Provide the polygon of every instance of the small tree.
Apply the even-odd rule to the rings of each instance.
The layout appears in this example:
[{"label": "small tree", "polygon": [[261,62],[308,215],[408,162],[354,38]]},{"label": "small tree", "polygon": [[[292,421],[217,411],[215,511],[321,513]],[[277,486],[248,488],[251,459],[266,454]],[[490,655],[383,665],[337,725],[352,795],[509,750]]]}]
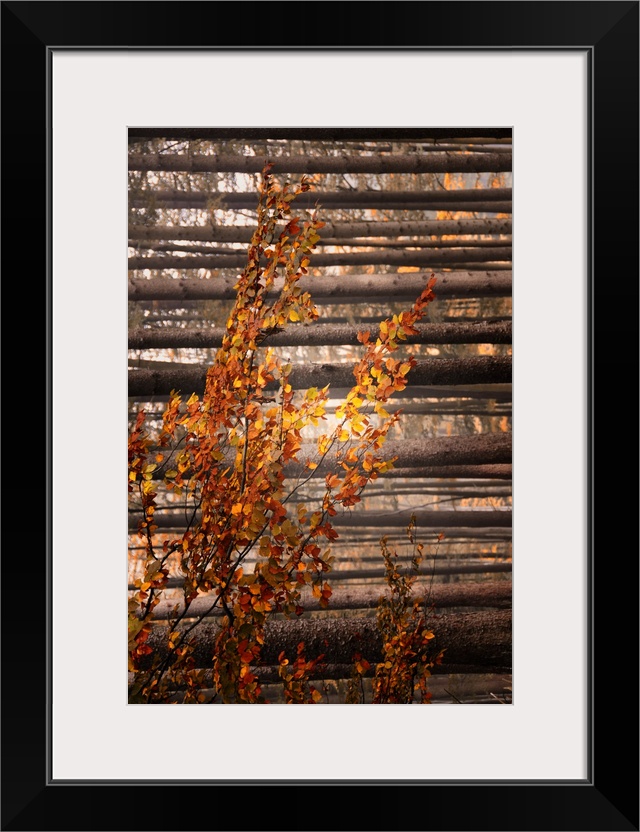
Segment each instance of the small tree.
[{"label": "small tree", "polygon": [[377,611],[377,620],[383,641],[383,659],[376,665],[373,683],[373,703],[413,703],[417,693],[421,703],[428,703],[432,697],[427,688],[432,666],[441,663],[444,649],[437,652],[432,649],[432,641],[435,637],[427,623],[428,598],[415,597],[413,590],[424,555],[424,546],[416,541],[414,515],[407,528],[407,537],[413,550],[410,570],[398,568],[398,556],[396,551],[389,548],[387,538],[381,538],[381,548],[385,566],[385,577],[391,592],[380,600]]},{"label": "small tree", "polygon": [[[211,653],[214,685],[223,702],[264,702],[258,671],[267,617],[277,612],[289,617],[303,614],[303,593],[309,590],[327,608],[332,590],[326,578],[332,566],[331,544],[338,536],[330,521],[340,507],[355,506],[367,484],[394,465],[380,454],[388,432],[401,414],[384,409],[392,394],[405,389],[415,358],[397,359],[393,355],[434,298],[434,276],[410,309],[382,322],[375,341],[367,331],[358,334],[365,351],[354,367],[354,385],[336,411],[336,426],[317,437],[315,457],[305,459],[301,448],[304,429],[327,420],[325,413],[329,386],[296,394],[288,380],[292,365],[282,361],[268,345],[269,336],[294,322],[310,324],[319,317],[309,293],[302,291],[298,280],[306,273],[323,224],[314,212],[305,218],[290,215],[295,196],[311,188],[304,176],[298,186],[278,185],[266,166],[260,183],[257,225],[249,247],[246,266],[235,287],[237,294],[222,343],[209,369],[202,398],[192,394],[185,403],[177,392],[171,392],[159,436],[153,440],[146,430],[141,410],[129,439],[129,491],[140,498],[142,510],[139,532],[146,546],[144,572],[129,603],[129,669],[135,674],[131,702],[164,702],[175,687],[185,689],[185,702],[203,702],[204,672],[196,667],[197,626],[217,607],[224,613]],[[154,610],[167,586],[170,566],[173,561],[184,578],[182,608],[177,604],[169,619],[164,651],[156,651],[149,644]],[[180,536],[157,545],[155,519],[158,477],[169,492],[185,500],[185,528]],[[305,686],[305,678],[319,657],[306,660],[301,646],[295,657],[280,656],[280,672],[288,702],[319,701],[319,692]],[[324,493],[314,511],[295,499],[309,479],[326,470]],[[212,602],[194,618],[189,608],[200,592]],[[250,555],[256,559],[252,571],[245,568]]]},{"label": "small tree", "polygon": [[[434,666],[441,663],[445,650],[435,649],[435,636],[428,624],[428,615],[431,608],[430,602],[431,582],[424,594],[417,595],[414,590],[424,556],[424,545],[418,542],[415,534],[416,518],[413,514],[405,531],[412,550],[410,567],[398,566],[398,552],[389,548],[387,536],[380,538],[381,552],[385,567],[385,579],[388,590],[377,602],[376,620],[382,643],[382,660],[375,665],[372,683],[371,703],[376,704],[413,704],[416,700],[423,704],[431,703],[431,694],[428,689],[428,680]],[[366,703],[363,679],[371,670],[371,663],[359,652],[355,652],[351,676],[347,683],[345,701],[350,704]],[[438,544],[445,534],[439,533]]]}]

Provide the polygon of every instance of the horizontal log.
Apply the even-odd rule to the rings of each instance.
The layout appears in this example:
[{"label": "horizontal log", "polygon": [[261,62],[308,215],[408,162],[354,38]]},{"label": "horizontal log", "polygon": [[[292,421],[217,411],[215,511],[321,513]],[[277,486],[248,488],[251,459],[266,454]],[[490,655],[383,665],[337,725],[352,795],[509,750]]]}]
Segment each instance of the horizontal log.
[{"label": "horizontal log", "polygon": [[462,509],[452,510],[409,509],[394,511],[378,511],[370,510],[362,511],[350,510],[331,518],[331,522],[336,528],[347,527],[361,527],[370,528],[407,526],[412,515],[416,518],[416,529],[432,528],[437,530],[441,527],[451,529],[462,527],[470,528],[479,527],[490,527],[495,528],[512,527],[512,509],[478,509],[471,510]]},{"label": "horizontal log", "polygon": [[[442,415],[492,417],[499,418],[504,416],[512,417],[512,409],[509,405],[498,404],[491,406],[484,406],[468,400],[460,399],[453,403],[441,403],[428,400],[393,405],[395,410],[401,408],[403,415]],[[163,411],[146,409],[146,413],[149,420],[154,421],[162,421]],[[129,414],[129,419],[135,419],[138,410],[134,409]],[[335,413],[336,406],[330,406],[326,409],[326,413]],[[134,362],[137,359],[129,359]]]},{"label": "horizontal log", "polygon": [[338,142],[349,141],[409,141],[463,139],[512,139],[512,128],[479,127],[466,128],[379,128],[345,128],[313,127],[293,128],[271,127],[267,128],[237,127],[232,128],[184,127],[171,128],[129,127],[128,132],[129,141],[156,138],[171,140],[203,140],[218,141],[238,139],[260,141],[283,139]]},{"label": "horizontal log", "polygon": [[[512,188],[476,188],[450,189],[398,191],[382,190],[359,190],[347,189],[335,191],[322,191],[314,190],[299,194],[295,201],[295,208],[348,209],[352,208],[365,209],[377,208],[388,209],[467,211],[471,212],[512,213]],[[132,192],[129,199],[130,207],[143,207],[206,208],[211,205],[224,210],[255,210],[260,199],[256,191],[208,191],[167,189],[163,188]]]},{"label": "horizontal log", "polygon": [[[411,597],[439,609],[446,609],[452,607],[483,607],[501,609],[510,609],[512,602],[512,584],[510,580],[473,583],[443,584],[414,583]],[[349,589],[345,588],[332,593],[329,609],[338,610],[372,609],[377,607],[382,597],[389,597],[388,590],[371,588]],[[177,602],[173,601],[160,601],[154,610],[154,620],[166,620],[176,607],[180,616],[185,610],[184,600]],[[209,611],[214,597],[200,596],[189,605],[188,618],[197,618]],[[306,612],[322,610],[318,600],[307,593],[300,602]],[[220,616],[224,612],[217,606],[210,616]]]},{"label": "horizontal log", "polygon": [[[428,540],[429,535],[425,535],[425,545],[429,547],[425,560],[431,563],[470,563],[485,562],[488,557],[499,561],[512,559],[511,548],[508,543],[499,551],[488,552],[478,549],[479,541],[466,545],[475,545],[473,550],[461,549],[465,544],[460,542],[455,544],[457,550],[451,551],[452,544],[447,539],[437,542],[437,532],[431,534],[435,541]],[[331,547],[339,559],[345,557],[345,549],[354,549],[361,543],[379,543],[382,537],[373,530],[366,530],[356,540],[339,538]],[[384,535],[390,548],[397,548],[398,563],[406,565],[410,562],[412,555],[407,547],[406,530],[399,527],[391,534]],[[369,568],[380,564],[380,552],[371,547],[363,546],[362,550],[347,554],[359,568]],[[138,550],[145,551],[145,546],[141,545]]]},{"label": "horizontal log", "polygon": [[[493,544],[503,544],[509,547],[512,543],[512,532],[510,528],[476,528],[467,529],[463,528],[436,530],[421,530],[420,535],[425,544],[431,546],[438,542],[438,534],[442,531],[445,535],[446,541],[445,545],[466,545],[485,546]],[[379,551],[379,544],[381,537],[386,537],[388,541],[394,545],[404,545],[406,541],[406,529],[397,525],[396,527],[368,530],[362,527],[351,529],[341,529],[341,536],[334,544],[341,546],[358,547],[358,551],[367,551],[377,555]],[[468,574],[454,570],[441,574]],[[473,566],[474,572],[484,571]],[[335,574],[346,575],[341,572]]]},{"label": "horizontal log", "polygon": [[[501,539],[497,537],[493,542],[503,544],[498,551],[487,554],[486,549],[477,549],[487,545],[486,530],[450,530],[451,537],[438,541],[439,534],[437,530],[420,530],[420,538],[429,549],[428,560],[435,559],[437,546],[438,563],[455,563],[461,558],[466,562],[478,562],[479,559],[488,557],[502,559],[511,557],[511,532],[504,529],[494,529],[493,533],[502,535]],[[380,541],[383,536],[391,547],[399,547],[398,556],[406,561],[411,556],[406,554],[407,541],[406,530],[399,526],[382,535],[378,529],[353,529],[348,538],[342,537],[333,542],[333,547],[342,547],[342,551],[347,548],[354,549],[353,557],[357,559],[358,565],[364,567],[380,560]],[[460,532],[478,532],[475,538],[458,536]],[[143,552],[146,547],[142,544],[137,549]],[[345,556],[338,551],[339,558]],[[474,550],[466,549],[473,545]],[[455,545],[456,551],[450,551]]]},{"label": "horizontal log", "polygon": [[[471,563],[429,566],[420,567],[417,574],[423,577],[428,577],[444,575],[476,575],[507,574],[512,571],[512,564],[508,562],[497,562],[492,560],[479,563]],[[331,584],[343,581],[364,581],[379,580],[384,587],[386,581],[384,569],[343,569],[338,571],[334,570],[327,577]]]},{"label": "horizontal log", "polygon": [[[412,400],[416,398],[422,399],[455,400],[461,399],[476,402],[480,400],[489,401],[505,404],[512,403],[512,386],[510,382],[503,384],[487,384],[453,385],[446,386],[440,385],[430,385],[408,393]],[[155,403],[167,402],[170,398],[168,394],[157,395]],[[406,402],[406,396],[399,396],[393,400],[401,408]],[[329,402],[329,409],[335,410],[335,399],[340,398],[341,394],[332,397],[334,403]]]},{"label": "horizontal log", "polygon": [[[348,253],[312,254],[312,267],[379,265],[422,266],[435,268],[455,264],[471,262],[478,264],[486,262],[511,262],[512,247],[503,246],[494,248],[482,248],[433,251],[429,250],[394,251],[375,251]],[[147,257],[135,256],[128,258],[128,270],[204,269],[211,270],[226,268],[243,268],[247,262],[247,253],[239,250],[238,254],[183,255],[154,255]]]},{"label": "horizontal log", "polygon": [[[512,479],[512,465],[506,464],[455,465],[402,467],[397,465],[385,474],[383,478],[417,480],[436,478],[479,477],[485,477],[500,481]],[[309,472],[312,479],[324,478],[326,474],[326,468],[319,468]],[[300,467],[292,468],[285,467],[285,476],[290,477],[296,477],[300,475],[301,471]],[[162,476],[158,472],[154,472],[154,480]],[[406,463],[406,459],[402,460]]]},{"label": "horizontal log", "polygon": [[[415,300],[423,290],[432,272],[420,273],[352,274],[338,277],[328,276],[303,276],[298,284],[302,290],[310,292],[314,303],[338,303],[342,299],[354,302],[359,300],[371,302],[394,300]],[[169,301],[210,300],[233,300],[236,296],[237,277],[177,278],[163,276],[150,278],[128,277],[128,299],[134,301],[164,300]],[[512,274],[511,270],[489,271],[471,272],[433,272],[436,279],[434,290],[437,299],[457,298],[506,297],[512,295]],[[276,296],[282,289],[285,281],[278,277],[269,296]]]},{"label": "horizontal log", "polygon": [[[416,324],[417,334],[407,336],[404,344],[510,344],[512,340],[512,322],[489,323],[481,321],[475,324]],[[182,328],[176,327],[130,329],[128,336],[128,349],[203,348],[218,348],[222,345],[223,331],[221,327],[205,329]],[[359,345],[358,334],[366,328],[362,326],[317,323],[311,326],[301,325],[289,326],[282,332],[270,335],[263,343],[269,346],[318,346]]]},{"label": "horizontal log", "polygon": [[260,173],[268,162],[271,166],[271,173],[321,174],[326,173],[375,173],[379,174],[398,173],[447,173],[506,172],[512,170],[512,153],[467,153],[456,154],[443,153],[415,154],[392,154],[316,156],[303,155],[277,156],[261,154],[253,156],[234,154],[142,154],[130,153],[128,159],[128,170],[135,171],[233,172],[246,173]]},{"label": "horizontal log", "polygon": [[[268,620],[265,629],[265,642],[260,659],[267,665],[275,665],[282,650],[291,658],[295,657],[297,644],[305,642],[305,654],[308,659],[323,655],[327,663],[347,664],[352,662],[355,653],[359,653],[371,663],[382,660],[382,638],[375,619],[341,618],[333,619],[318,618],[277,621]],[[510,668],[512,664],[512,616],[510,610],[495,610],[471,613],[441,614],[432,613],[427,621],[435,636],[433,647],[438,650],[444,649],[443,672],[452,665]],[[212,667],[212,646],[219,628],[215,621],[205,621],[192,631],[196,641],[193,655],[197,667]],[[167,655],[166,627],[158,626],[153,628],[148,641],[154,655],[162,659]]]},{"label": "horizontal log", "polygon": [[484,477],[500,480],[512,480],[512,464],[481,464],[471,465],[431,466],[417,466],[412,468],[397,466],[384,474],[385,478],[390,477],[395,479],[402,478],[412,479],[431,478]]},{"label": "horizontal log", "polygon": [[[432,704],[498,704],[511,701],[511,667],[462,665],[448,664],[446,670],[437,665],[432,668],[428,686]],[[353,664],[326,663],[322,662],[309,671],[308,678],[311,682],[324,681],[344,682],[352,677]],[[268,701],[276,700],[282,704],[282,686],[278,666],[260,666],[259,671],[261,687]],[[211,670],[204,670],[205,687],[200,690],[205,696],[205,703],[223,705],[222,700],[216,696]],[[170,684],[167,703],[184,703],[184,687]],[[319,704],[344,704],[343,693],[331,689]],[[375,673],[375,663],[362,676],[369,680]],[[129,673],[129,690],[133,684],[135,674]],[[367,703],[371,698],[371,692],[367,690]],[[251,667],[252,672],[258,674],[258,668]]]},{"label": "horizontal log", "polygon": [[[360,200],[357,191],[350,191],[354,196],[348,201],[338,203],[334,200],[329,204],[320,204],[310,199],[302,199],[309,194],[302,194],[296,201],[297,208],[319,208],[324,212],[334,210],[368,210],[373,207],[382,210],[411,211],[445,211],[458,213],[463,212],[477,215],[488,214],[513,214],[512,202],[495,200],[487,201],[444,202],[428,201],[410,201],[390,200],[379,206],[373,205],[369,202]],[[183,210],[188,209],[208,211],[212,206],[215,210],[238,211],[256,211],[257,199],[249,199],[245,192],[241,193],[242,199],[228,204],[226,197],[222,200],[217,192],[215,202],[209,202],[209,198],[202,200],[196,192],[177,192],[194,195],[191,199],[165,199],[145,198],[133,195],[129,196],[129,207],[134,209]],[[146,191],[142,193],[156,193]]]},{"label": "horizontal log", "polygon": [[[510,695],[506,688],[512,686],[511,667],[484,665],[457,665],[450,662],[444,669],[441,665],[435,665],[430,671],[429,690],[432,694],[432,703],[441,702],[457,702],[461,699],[464,704],[475,702],[476,697],[493,692],[503,700]],[[351,678],[354,668],[353,664],[328,663],[323,660],[307,673],[309,681],[324,680],[347,680]],[[262,665],[258,668],[251,667],[252,672],[260,675],[261,686],[277,685],[281,693],[281,682],[278,665]],[[185,685],[169,681],[169,702],[183,702]],[[203,668],[204,686],[202,691],[208,699],[214,695],[212,670]],[[363,675],[367,680],[375,674],[375,662]],[[128,686],[131,690],[135,680],[135,673],[128,672]],[[332,691],[329,696],[331,701],[337,695]],[[219,698],[210,704],[223,704]]]},{"label": "horizontal log", "polygon": [[[510,549],[512,542],[511,526],[477,526],[471,527],[417,527],[416,532],[424,545],[432,548],[437,546],[470,545],[486,547],[495,544],[499,544]],[[394,526],[375,527],[359,526],[338,528],[339,537],[333,544],[354,550],[354,556],[360,557],[359,565],[364,569],[371,569],[371,559],[379,558],[381,538],[387,539],[390,548],[407,546],[406,526],[399,523]],[[450,576],[464,576],[511,572],[511,561],[504,561],[510,554],[501,553],[469,558],[463,556],[461,561],[456,554],[447,555],[444,549],[435,566],[424,568],[423,575]],[[336,580],[384,580],[383,571],[356,575],[354,570],[337,569],[331,574],[339,576]],[[441,534],[444,541],[438,540]]]},{"label": "horizontal log", "polygon": [[[509,669],[495,668],[493,672],[487,667],[466,666],[456,666],[455,672],[449,669],[446,674],[437,666],[432,668],[428,686],[431,704],[508,704],[511,700],[511,691],[507,687],[511,682]],[[266,666],[259,669],[261,688],[267,702],[278,704],[285,703],[277,666]],[[345,682],[351,678],[354,665],[322,663],[309,672],[308,680]],[[199,690],[205,697],[204,704],[224,705],[213,686],[212,673],[204,671],[207,686]],[[171,684],[167,698],[163,702],[181,704],[185,699],[184,687],[175,687]],[[328,690],[319,704],[344,704],[344,692]],[[364,679],[369,679],[376,673],[374,664],[362,674]],[[367,704],[371,701],[371,691],[368,685],[365,695]],[[133,674],[129,674],[131,678],[130,687],[133,682]],[[456,679],[448,679],[455,673]]]},{"label": "horizontal log", "polygon": [[[480,356],[461,359],[437,358],[419,360],[407,376],[408,386],[415,386],[496,383],[510,383],[512,376],[511,356]],[[203,394],[208,368],[195,366],[193,370],[180,369],[176,370],[129,369],[129,396],[166,394],[174,390],[180,391],[184,394]],[[354,384],[353,368],[351,364],[311,363],[293,365],[289,378],[290,383],[295,390],[331,385],[335,388],[351,388]],[[273,382],[269,388],[277,386]]]},{"label": "horizontal log", "polygon": [[[412,399],[435,399],[440,401],[447,400],[469,400],[472,404],[481,401],[492,401],[503,404],[510,404],[512,400],[512,386],[510,382],[506,384],[488,384],[454,385],[445,386],[439,385],[432,385],[415,388],[408,393]],[[391,406],[404,407],[406,396],[395,397]],[[154,398],[155,405],[169,400],[169,394],[160,394]],[[343,393],[338,393],[333,399],[339,398]],[[329,409],[336,407],[329,401]],[[135,402],[136,396],[129,396]],[[336,388],[333,388],[332,393],[336,393]]]},{"label": "horizontal log", "polygon": [[[414,471],[413,476],[456,476],[452,471],[459,471],[459,476],[494,476],[498,472],[511,475],[512,451],[512,433],[484,433],[464,436],[426,438],[419,436],[409,439],[387,441],[381,450],[381,455],[388,459],[395,458],[396,469]],[[302,467],[305,462],[314,458],[317,454],[316,443],[304,443],[298,455],[299,463],[287,464],[291,471],[306,474],[313,473]],[[320,471],[322,476],[334,467],[334,459],[328,457],[315,470]]]},{"label": "horizontal log", "polygon": [[[511,234],[512,224],[511,219],[495,219],[474,220],[387,222],[359,221],[335,223],[327,222],[320,232],[321,238],[330,238],[341,239],[375,237],[394,237],[425,235],[498,235]],[[253,225],[232,226],[226,225],[214,226],[210,225],[129,226],[128,237],[133,240],[178,240],[205,242],[213,241],[226,242],[249,242],[255,230]],[[471,246],[474,241],[465,241],[457,244]]]},{"label": "horizontal log", "polygon": [[[508,574],[512,573],[512,562],[490,562],[471,564],[438,565],[431,567],[421,567],[418,571],[418,576],[426,577],[453,576]],[[384,588],[386,584],[385,569],[363,569],[335,570],[325,577],[333,587],[335,584],[351,581],[378,581],[380,586]],[[181,589],[184,585],[184,577],[169,577],[165,589]],[[127,586],[129,591],[137,591],[138,587],[131,583]],[[252,561],[245,564],[248,566],[252,565]]]},{"label": "horizontal log", "polygon": [[[352,250],[365,249],[408,251],[418,249],[428,249],[436,255],[443,249],[459,249],[463,246],[466,251],[482,248],[501,246],[512,246],[512,236],[508,235],[500,238],[464,240],[454,239],[421,237],[408,239],[356,238],[323,238],[317,241],[316,246],[325,247],[339,247]],[[239,249],[214,242],[201,243],[185,242],[160,242],[143,238],[129,239],[129,247],[155,252],[180,252],[190,254],[236,254]]]},{"label": "horizontal log", "polygon": [[[450,529],[459,527],[472,528],[481,528],[490,527],[495,528],[510,527],[512,523],[512,511],[508,510],[434,510],[416,509],[414,510],[388,512],[368,510],[364,511],[360,510],[347,511],[330,518],[332,525],[338,530],[343,527],[355,528],[360,527],[371,528],[407,526],[413,513],[417,528]],[[186,513],[184,509],[155,512],[153,521],[158,530],[186,527]],[[131,514],[128,521],[130,531],[137,529],[140,518],[137,514]]]},{"label": "horizontal log", "polygon": [[[380,452],[387,459],[395,458],[396,469],[414,470],[413,476],[466,476],[495,476],[496,473],[511,474],[512,451],[512,434],[504,432],[474,434],[469,436],[461,436],[426,438],[422,436],[416,436],[411,439],[387,440]],[[298,456],[301,465],[317,456],[317,445],[313,442],[303,443]],[[330,464],[333,460],[328,457],[316,470],[331,469]],[[298,467],[299,471],[303,472],[307,469]]]}]

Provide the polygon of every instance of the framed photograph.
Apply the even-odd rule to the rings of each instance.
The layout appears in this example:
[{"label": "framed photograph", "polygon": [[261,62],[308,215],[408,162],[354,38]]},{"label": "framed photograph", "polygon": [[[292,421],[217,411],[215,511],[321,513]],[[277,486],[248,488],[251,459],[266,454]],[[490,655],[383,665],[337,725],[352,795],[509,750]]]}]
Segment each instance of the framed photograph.
[{"label": "framed photograph", "polygon": [[[43,395],[25,393],[25,360],[10,390],[19,397],[17,430],[8,431],[13,491],[26,508],[16,528],[10,512],[3,564],[4,638],[2,830],[310,829],[485,830],[638,830],[638,698],[630,671],[638,657],[638,565],[627,518],[615,516],[629,485],[620,461],[630,455],[611,442],[613,403],[629,401],[616,378],[638,354],[626,342],[638,329],[638,2],[223,3],[2,2],[6,287],[28,251],[28,274],[42,300]],[[507,133],[513,160],[510,203],[487,209],[512,216],[509,225],[457,232],[495,237],[465,250],[437,242],[439,263],[487,261],[499,269],[513,257],[513,698],[439,701],[419,710],[391,698],[387,709],[369,708],[366,696],[355,705],[287,711],[256,700],[225,699],[226,710],[180,707],[190,699],[171,691],[154,702],[149,683],[133,689],[126,673],[124,582],[134,580],[123,558],[131,525],[123,498],[128,350],[136,333],[123,274],[157,261],[177,270],[180,257],[234,257],[238,241],[186,238],[163,248],[166,237],[144,224],[147,205],[132,193],[128,170],[145,169],[158,130],[164,156],[184,152],[170,144],[200,130],[286,138],[302,131],[422,137],[424,146],[442,129],[455,142],[482,126],[488,147],[461,144],[466,154],[498,154]],[[144,353],[133,370],[137,390],[164,396],[171,381],[146,367]],[[371,263],[401,264],[401,242],[388,263],[371,255],[372,241],[350,240],[351,251],[367,249]],[[144,569],[132,593],[144,594],[152,584]],[[291,685],[279,705],[302,702]],[[305,308],[293,306],[286,313],[297,326]],[[34,494],[45,473],[45,506]],[[140,157],[131,164],[131,141],[139,141]],[[498,238],[509,258],[490,247]]]}]

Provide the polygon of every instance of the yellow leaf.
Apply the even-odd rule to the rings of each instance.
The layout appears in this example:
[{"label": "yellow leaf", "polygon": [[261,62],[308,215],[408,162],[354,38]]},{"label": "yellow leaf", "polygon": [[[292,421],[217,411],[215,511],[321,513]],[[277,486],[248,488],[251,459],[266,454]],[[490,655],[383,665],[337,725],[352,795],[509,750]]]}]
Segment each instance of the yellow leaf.
[{"label": "yellow leaf", "polygon": [[233,505],[232,510],[231,509],[232,515],[236,516],[241,514],[242,512],[242,505],[239,503],[237,503]]},{"label": "yellow leaf", "polygon": [[289,312],[289,319],[293,322],[300,321],[300,316],[299,314],[296,310],[292,309]]}]

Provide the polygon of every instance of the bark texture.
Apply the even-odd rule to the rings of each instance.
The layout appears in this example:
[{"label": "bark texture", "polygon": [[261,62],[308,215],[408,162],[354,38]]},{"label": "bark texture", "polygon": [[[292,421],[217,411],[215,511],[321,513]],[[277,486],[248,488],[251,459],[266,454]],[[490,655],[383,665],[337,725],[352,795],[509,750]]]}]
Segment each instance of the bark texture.
[{"label": "bark texture", "polygon": [[512,153],[463,153],[459,154],[431,153],[425,155],[413,154],[365,155],[309,156],[244,156],[237,154],[192,155],[182,154],[129,154],[127,169],[145,171],[226,172],[260,173],[268,162],[272,164],[271,173],[284,173],[311,174],[332,173],[414,173],[503,172],[512,170]]},{"label": "bark texture", "polygon": [[[426,595],[427,605],[442,609],[453,607],[483,607],[501,609],[510,609],[512,602],[512,584],[510,580],[476,583],[448,584],[436,584],[430,587],[427,583],[415,583],[413,589],[413,596],[420,599],[423,605]],[[381,587],[361,589],[343,589],[335,591],[331,597],[329,610],[373,609],[377,607],[381,597],[389,594]],[[189,617],[197,618],[210,608],[213,599],[206,597],[199,597],[189,606]],[[154,610],[154,619],[165,620],[176,605],[174,601],[161,601]],[[306,611],[317,611],[321,609],[317,599],[308,594],[301,603]],[[217,606],[211,615],[216,617],[223,614]],[[185,605],[181,601],[178,605],[178,614],[182,613]]]},{"label": "bark texture", "polygon": [[[336,529],[347,528],[377,528],[407,527],[412,513],[416,518],[417,528],[443,529],[466,528],[499,528],[512,527],[512,510],[431,510],[417,509],[412,512],[350,511],[346,511],[329,519]],[[186,527],[187,523],[184,510],[156,510],[153,521],[159,530]],[[130,514],[128,523],[131,531],[137,529],[140,518],[139,514]]]},{"label": "bark texture", "polygon": [[[512,379],[511,356],[480,356],[461,359],[437,358],[419,360],[407,376],[408,386],[451,385],[510,383]],[[200,394],[204,392],[207,369],[195,365],[194,370],[178,369],[129,369],[129,396],[153,396],[159,394],[167,394],[174,390],[187,394],[195,393]],[[311,387],[323,387],[329,384],[335,389],[351,388],[355,383],[352,364],[311,363],[294,365],[288,379],[294,389],[307,389]],[[269,389],[276,387],[274,382]]]},{"label": "bark texture", "polygon": [[[327,223],[320,231],[321,238],[330,238],[341,239],[375,237],[394,237],[424,235],[497,235],[512,234],[512,223],[510,219],[489,219],[477,220],[389,222],[355,222]],[[190,225],[186,226],[131,226],[128,232],[129,240],[179,240],[201,242],[215,241],[222,242],[250,242],[255,229],[253,225],[233,226]],[[474,241],[464,241],[457,244],[471,246]]]},{"label": "bark texture", "polygon": [[[512,330],[511,322],[492,323],[481,321],[476,324],[417,324],[418,333],[407,337],[404,343],[429,345],[471,343],[511,344]],[[162,327],[154,329],[135,329],[129,331],[128,342],[129,349],[199,348],[217,348],[221,346],[223,335],[222,329],[191,329]],[[357,335],[367,327],[335,324],[315,324],[311,326],[289,326],[285,331],[269,336],[263,343],[270,346],[301,346],[358,345]]]},{"label": "bark texture", "polygon": [[[343,277],[319,276],[303,276],[299,283],[301,290],[310,292],[314,303],[336,303],[343,299],[353,302],[362,301],[414,300],[419,296],[432,272],[419,273],[351,274]],[[148,278],[128,277],[128,300],[149,301],[234,300],[236,296],[235,286],[238,277],[188,278],[175,278],[166,276]],[[437,299],[450,298],[503,297],[512,295],[512,274],[511,270],[493,271],[475,271],[435,272],[436,282],[434,289]],[[280,291],[284,283],[281,277],[274,282],[273,296]]]},{"label": "bark texture", "polygon": [[[382,657],[382,640],[375,619],[342,618],[329,620],[319,619],[304,619],[267,622],[261,660],[268,665],[277,664],[279,652],[284,651],[290,658],[295,657],[297,644],[303,640],[307,659],[323,655],[327,663],[350,664],[356,651],[372,663],[379,662]],[[512,666],[512,617],[510,609],[474,613],[432,614],[429,618],[429,625],[435,635],[434,649],[445,649],[442,672],[454,672],[446,669],[452,666],[468,665],[506,669]],[[197,667],[211,667],[212,646],[219,627],[216,623],[203,622],[193,632],[196,639],[195,658]],[[166,655],[166,628],[159,626],[153,630],[148,642],[155,654],[162,658]]]},{"label": "bark texture", "polygon": [[[381,455],[388,459],[395,458],[395,468],[383,475],[382,480],[397,471],[401,471],[403,476],[420,477],[454,477],[458,476],[511,477],[512,469],[512,433],[477,433],[469,436],[426,438],[419,437],[409,440],[388,440],[383,447]],[[316,444],[304,443],[298,456],[299,462],[287,463],[284,470],[287,475],[299,474],[309,470],[302,467],[303,463],[314,458],[317,453]],[[323,476],[335,467],[335,455],[324,460],[312,474]]]},{"label": "bark texture", "polygon": [[[413,481],[436,478],[489,478],[500,481],[512,479],[512,465],[508,464],[441,465],[425,466],[419,464],[413,467],[407,467],[407,461],[404,455],[402,459],[405,467],[396,467],[385,473],[383,479],[409,479]],[[288,465],[283,469],[286,477],[297,478],[302,472],[301,467]],[[312,479],[326,476],[327,468],[323,466],[310,472]],[[153,479],[160,479],[161,475],[154,471]]]},{"label": "bark texture", "polygon": [[[462,263],[511,262],[512,250],[508,245],[494,248],[463,248],[456,250],[429,250],[394,251],[390,250],[345,253],[311,254],[312,267],[379,265],[420,266],[436,267]],[[147,257],[134,256],[128,259],[128,270],[202,269],[211,270],[226,268],[243,268],[247,262],[247,253],[240,250],[237,255],[223,254],[171,256],[154,255]]]},{"label": "bark texture", "polygon": [[[188,208],[205,210],[211,202],[215,208],[222,208],[226,210],[256,210],[257,198],[251,199],[241,193],[242,200],[227,203],[227,195],[221,196],[219,192],[215,194],[215,204],[208,194],[204,200],[196,192],[178,192],[194,195],[180,199],[158,199],[151,197],[130,196],[129,207],[139,209],[173,209],[180,210]],[[495,200],[481,202],[477,201],[458,202],[426,200],[419,201],[408,201],[396,198],[395,200],[389,200],[379,207],[386,210],[416,211],[421,210],[433,211],[442,210],[453,212],[512,214],[512,202]],[[338,202],[334,200],[327,204],[319,204],[318,200],[302,199],[308,194],[303,194],[295,201],[299,208],[311,208],[318,207],[322,210],[378,207],[374,204],[360,200],[357,192],[353,191],[354,196],[351,200]]]},{"label": "bark texture", "polygon": [[[513,571],[511,562],[488,562],[479,564],[466,564],[455,566],[437,566],[429,568],[421,568],[418,574],[430,578],[434,576],[509,574]],[[353,570],[339,570],[331,572],[327,579],[331,585],[353,580],[359,581],[366,580],[378,581],[381,588],[385,587],[385,574],[383,569],[355,569]],[[177,589],[184,587],[184,579],[180,577],[170,577],[166,585],[166,589]],[[128,589],[132,591],[137,588],[132,584],[128,584]]]},{"label": "bark texture", "polygon": [[[512,204],[512,188],[467,188],[449,190],[441,189],[429,191],[421,190],[405,191],[385,190],[360,191],[349,189],[334,191],[322,191],[314,190],[299,194],[294,202],[297,207],[311,208],[317,205],[324,208],[378,207],[387,208],[393,203],[399,203],[419,209],[423,207],[434,208],[441,206],[454,206],[461,202],[466,204],[499,202]],[[221,207],[230,209],[237,208],[256,208],[258,201],[258,193],[249,191],[237,192],[164,189],[153,190],[149,189],[130,196],[133,202],[146,202],[159,204],[168,201],[184,207],[204,207],[211,201],[220,202]]]}]

